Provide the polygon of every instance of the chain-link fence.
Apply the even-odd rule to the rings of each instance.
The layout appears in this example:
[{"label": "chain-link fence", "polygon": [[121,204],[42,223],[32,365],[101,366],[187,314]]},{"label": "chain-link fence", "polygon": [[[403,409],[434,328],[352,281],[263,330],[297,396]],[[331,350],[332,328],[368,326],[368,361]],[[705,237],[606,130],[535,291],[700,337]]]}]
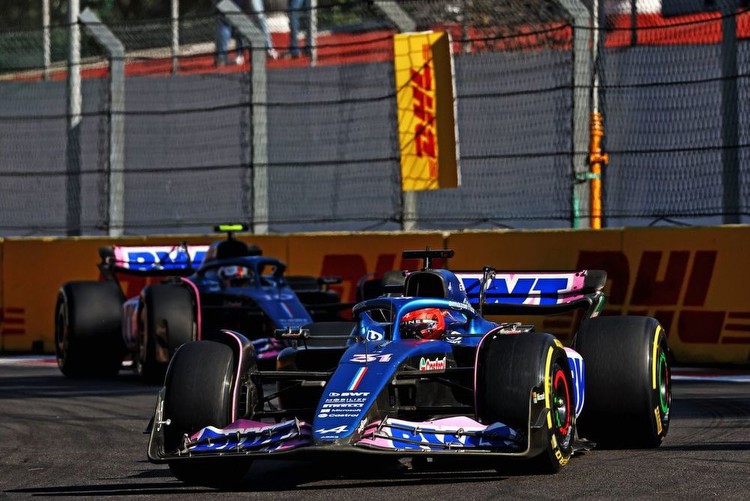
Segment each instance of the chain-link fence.
[{"label": "chain-link fence", "polygon": [[[452,34],[461,187],[416,193],[417,229],[569,227],[587,216],[586,201],[577,199],[575,187],[588,182],[581,174],[588,152],[575,137],[582,121],[576,115],[577,97],[583,89],[587,112],[596,107],[605,117],[605,149],[611,156],[604,172],[604,222],[613,226],[664,221],[724,223],[728,214],[743,222],[750,211],[747,105],[748,97],[747,11],[734,10],[736,71],[732,74],[721,32],[728,16],[701,13],[674,19],[630,7],[631,2],[532,2],[517,0],[319,1],[310,13],[314,34],[310,53],[291,58],[288,11],[267,8],[264,13],[274,47],[282,57],[266,62],[267,92],[264,102],[253,102],[253,75],[246,49],[240,64],[216,65],[216,35],[223,18],[219,14],[154,20],[107,25],[125,47],[124,158],[124,233],[204,232],[220,221],[258,222],[254,209],[254,111],[264,107],[268,181],[268,229],[272,232],[401,228],[404,202],[400,187],[399,146],[393,63],[393,37],[400,25],[386,9],[396,4],[417,30],[443,30]],[[110,227],[112,167],[110,69],[104,50],[82,29],[80,125],[71,133],[66,85],[67,26],[51,28],[51,61],[45,68],[42,31],[0,32],[0,235],[106,234]],[[591,25],[577,26],[573,9],[577,4],[600,20],[600,44],[587,44],[587,56],[596,57],[597,82],[576,75],[582,60],[574,45],[575,33],[592,36]],[[77,206],[81,217],[71,222],[70,205]],[[735,108],[736,122],[725,116]]]}]

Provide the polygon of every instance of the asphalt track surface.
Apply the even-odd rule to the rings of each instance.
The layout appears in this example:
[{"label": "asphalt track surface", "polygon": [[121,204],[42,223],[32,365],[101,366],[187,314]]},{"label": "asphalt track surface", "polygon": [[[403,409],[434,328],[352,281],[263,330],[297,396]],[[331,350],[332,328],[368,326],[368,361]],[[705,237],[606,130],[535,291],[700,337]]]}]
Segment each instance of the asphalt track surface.
[{"label": "asphalt track surface", "polygon": [[68,379],[61,375],[54,364],[0,359],[0,499],[78,498],[101,499],[185,499],[363,500],[504,499],[750,499],[750,377],[744,375],[732,381],[710,378],[677,377],[673,382],[673,413],[669,434],[660,448],[648,450],[592,450],[577,454],[561,473],[554,475],[532,475],[495,471],[478,465],[456,464],[415,470],[409,461],[384,466],[280,461],[255,461],[240,490],[226,492],[183,484],[172,477],[166,466],[154,465],[146,460],[147,436],[143,434],[153,408],[158,387],[145,385],[125,370],[116,381],[84,381]]}]

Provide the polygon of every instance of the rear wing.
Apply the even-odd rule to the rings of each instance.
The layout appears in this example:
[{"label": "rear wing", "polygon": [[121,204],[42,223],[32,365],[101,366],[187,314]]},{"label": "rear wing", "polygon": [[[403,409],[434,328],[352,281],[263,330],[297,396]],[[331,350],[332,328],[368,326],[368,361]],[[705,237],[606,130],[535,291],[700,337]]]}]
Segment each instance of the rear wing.
[{"label": "rear wing", "polygon": [[601,270],[585,270],[574,272],[567,271],[559,272],[550,271],[536,272],[500,272],[487,268],[482,272],[454,272],[464,287],[470,304],[486,315],[525,314],[531,315],[556,313],[580,308],[589,309],[603,306],[604,296],[603,290],[606,283],[606,272]]},{"label": "rear wing", "polygon": [[131,275],[148,276],[187,276],[195,272],[204,259],[209,246],[205,245],[189,246],[185,243],[174,246],[112,246],[100,247],[99,253],[102,260],[99,266],[103,273],[110,272],[118,272]]}]

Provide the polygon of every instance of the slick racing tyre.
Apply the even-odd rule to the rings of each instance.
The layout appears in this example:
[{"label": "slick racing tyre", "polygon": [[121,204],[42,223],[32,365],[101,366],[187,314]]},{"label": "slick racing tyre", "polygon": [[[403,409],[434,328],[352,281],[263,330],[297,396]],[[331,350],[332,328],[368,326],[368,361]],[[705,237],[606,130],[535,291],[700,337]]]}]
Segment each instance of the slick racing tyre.
[{"label": "slick racing tyre", "polygon": [[600,447],[626,448],[646,448],[658,446],[667,434],[670,419],[671,395],[670,356],[665,332],[657,320],[649,317],[613,317],[593,318],[583,322],[575,338],[573,347],[583,357],[585,374],[585,401],[578,423],[579,436],[595,441]]},{"label": "slick racing tyre", "polygon": [[[170,422],[165,428],[165,451],[170,454],[182,447],[183,437],[192,435],[206,426],[224,427],[234,420],[233,390],[234,362],[232,351],[228,346],[212,341],[201,341],[184,344],[175,354],[170,364],[165,380],[164,417]],[[222,458],[218,459],[198,459],[176,460],[168,462],[169,468],[178,479],[186,483],[219,487],[229,487],[240,483],[251,465],[251,460]]]},{"label": "slick racing tyre", "polygon": [[476,379],[476,391],[477,413],[481,422],[485,424],[501,422],[525,435],[530,422],[529,409],[532,388],[536,388],[537,395],[544,400],[547,411],[543,426],[545,449],[523,466],[538,473],[554,473],[567,464],[572,453],[572,444],[575,431],[575,393],[567,356],[563,347],[551,334],[535,333],[520,334],[489,334],[483,341],[479,349]]},{"label": "slick racing tyre", "polygon": [[63,374],[70,377],[111,377],[116,376],[121,367],[125,349],[122,337],[122,294],[117,284],[113,282],[70,282],[63,285],[59,291],[55,309],[55,344],[57,363]]},{"label": "slick racing tyre", "polygon": [[135,363],[137,372],[148,382],[157,383],[162,382],[169,360],[179,346],[187,342],[195,340],[197,328],[191,294],[187,288],[176,284],[157,284],[147,287],[143,292],[140,326],[141,334],[138,340],[138,351]]}]

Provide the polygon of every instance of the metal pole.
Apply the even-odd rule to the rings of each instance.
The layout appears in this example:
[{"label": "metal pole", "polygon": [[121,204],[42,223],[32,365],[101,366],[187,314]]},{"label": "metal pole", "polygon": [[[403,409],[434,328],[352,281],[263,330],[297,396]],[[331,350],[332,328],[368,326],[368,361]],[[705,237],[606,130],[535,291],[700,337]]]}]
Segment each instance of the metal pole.
[{"label": "metal pole", "polygon": [[399,4],[391,0],[374,0],[374,5],[382,11],[390,21],[394,23],[400,33],[416,32],[416,22],[408,13],[401,8]]},{"label": "metal pole", "polygon": [[572,169],[574,176],[572,199],[572,217],[573,227],[578,227],[581,212],[585,214],[589,213],[589,186],[587,182],[588,175],[587,154],[589,149],[590,91],[592,81],[591,77],[593,66],[590,35],[591,18],[588,8],[579,0],[559,0],[561,5],[573,18],[573,46],[574,56],[573,91],[573,139],[572,143],[573,153],[572,157],[573,161]]},{"label": "metal pole", "polygon": [[171,47],[172,59],[172,74],[177,74],[179,67],[179,15],[179,0],[171,0],[171,14],[172,36],[172,43]]},{"label": "metal pole", "polygon": [[49,71],[51,64],[51,47],[50,24],[50,13],[49,0],[42,0],[43,34],[43,53],[44,75],[44,80],[49,80]]},{"label": "metal pole", "polygon": [[252,177],[252,183],[253,230],[254,234],[267,234],[269,229],[268,172],[267,131],[267,82],[266,67],[267,57],[263,32],[251,20],[248,16],[241,12],[235,3],[230,0],[223,0],[216,6],[220,13],[226,17],[226,21],[250,42],[251,62],[250,66],[252,87],[251,96],[252,136],[252,165],[249,173]]},{"label": "metal pole", "polygon": [[[400,33],[408,33],[416,31],[416,21],[395,2],[391,1],[375,0],[374,5],[380,9],[397,28]],[[418,216],[417,191],[401,191],[402,208],[401,219],[402,230],[407,231],[412,231],[417,228]]]},{"label": "metal pole", "polygon": [[68,236],[77,236],[81,234],[81,199],[80,176],[80,148],[81,96],[80,51],[80,28],[78,24],[78,18],[80,5],[78,0],[69,0],[68,5],[68,62],[66,86],[67,90],[67,128],[66,151],[66,232]]},{"label": "metal pole", "polygon": [[109,140],[109,211],[108,218],[109,236],[114,237],[122,236],[124,228],[124,122],[125,100],[125,49],[122,43],[101,21],[91,9],[87,8],[80,15],[80,20],[91,33],[99,44],[105,49],[108,55],[110,68],[110,86],[109,119],[110,123]]},{"label": "metal pole", "polygon": [[318,59],[318,51],[317,47],[318,43],[318,33],[317,10],[317,0],[310,0],[310,10],[308,13],[308,21],[309,35],[308,39],[312,45],[311,49],[311,66],[316,66]]},{"label": "metal pole", "polygon": [[599,40],[600,36],[599,29],[599,0],[593,0],[592,12],[593,14],[592,37],[591,51],[592,51],[591,59],[593,66],[593,77],[592,100],[592,113],[599,113],[599,77],[596,65],[598,64],[599,50]]},{"label": "metal pole", "polygon": [[602,152],[602,142],[604,135],[603,117],[600,111],[600,79],[599,75],[602,65],[603,40],[600,36],[600,9],[603,5],[597,0],[593,1],[593,37],[592,46],[594,67],[592,97],[592,112],[590,118],[589,160],[590,168],[588,175],[590,183],[590,228],[595,229],[600,229],[602,225],[602,166],[608,164],[608,155]]},{"label": "metal pole", "polygon": [[723,184],[723,224],[740,224],[740,185],[738,147],[739,138],[738,131],[738,115],[737,62],[736,7],[736,0],[722,0],[721,8],[722,20],[721,68],[722,88],[721,106],[722,110],[722,133],[723,141],[722,158],[723,172],[722,176]]}]

